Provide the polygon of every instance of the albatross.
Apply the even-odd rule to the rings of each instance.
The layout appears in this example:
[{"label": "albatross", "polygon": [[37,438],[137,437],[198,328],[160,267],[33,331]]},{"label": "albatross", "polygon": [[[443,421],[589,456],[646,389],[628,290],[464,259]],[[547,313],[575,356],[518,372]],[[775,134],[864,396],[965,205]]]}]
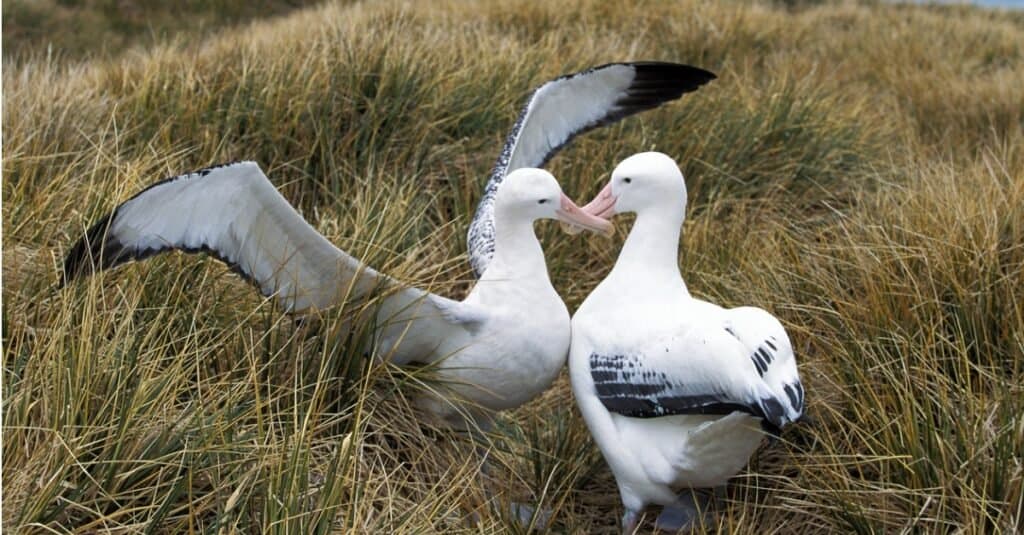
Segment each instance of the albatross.
[{"label": "albatross", "polygon": [[700,513],[692,490],[721,487],[744,467],[765,436],[802,417],[804,396],[791,343],[781,323],[767,311],[754,307],[724,308],[691,296],[678,268],[678,249],[687,198],[683,175],[674,160],[662,153],[650,152],[627,157],[613,171],[610,182],[584,210],[600,218],[633,211],[637,217],[612,270],[584,301],[573,317],[569,362],[572,391],[587,425],[616,479],[625,513],[622,519],[623,533],[634,532],[641,510],[650,503],[666,506],[657,521],[659,528],[674,531],[692,526]]},{"label": "albatross", "polygon": [[[188,251],[208,251],[260,288],[263,294],[275,296],[289,312],[321,308],[378,292],[382,295],[375,319],[379,326],[375,335],[377,354],[396,364],[436,364],[444,378],[474,406],[497,410],[514,407],[541,392],[565,362],[569,343],[569,316],[564,304],[553,288],[547,274],[543,253],[533,230],[534,220],[550,218],[593,231],[610,231],[610,222],[583,213],[561,190],[553,175],[539,168],[521,168],[508,175],[495,200],[495,255],[489,269],[463,301],[456,301],[413,287],[403,287],[330,243],[298,214],[253,162],[243,162],[189,174],[153,186],[117,207],[113,214],[97,223],[72,249],[65,264],[67,273],[75,273],[94,262],[103,268],[172,248]],[[460,413],[452,405],[430,397],[421,400],[427,412],[458,426]]]},{"label": "albatross", "polygon": [[570,332],[568,310],[550,283],[541,247],[532,228],[535,219],[554,218],[579,227],[602,232],[611,228],[607,221],[585,214],[563,193],[552,175],[538,168],[576,135],[676,98],[708,81],[710,73],[691,66],[656,62],[610,64],[555,79],[534,90],[506,142],[472,221],[469,236],[470,259],[480,279],[464,301],[453,300],[389,279],[333,245],[302,218],[254,162],[239,162],[200,170],[157,182],[116,207],[110,214],[96,222],[70,250],[64,264],[63,281],[171,250],[209,253],[252,282],[266,296],[274,296],[286,311],[296,313],[329,308],[379,291],[383,292],[376,315],[375,354],[399,365],[414,363],[435,365],[439,376],[469,403],[464,405],[429,396],[421,402],[425,411],[454,426],[463,427],[467,412],[476,424],[482,412],[514,408],[542,392],[550,385],[567,358]]}]

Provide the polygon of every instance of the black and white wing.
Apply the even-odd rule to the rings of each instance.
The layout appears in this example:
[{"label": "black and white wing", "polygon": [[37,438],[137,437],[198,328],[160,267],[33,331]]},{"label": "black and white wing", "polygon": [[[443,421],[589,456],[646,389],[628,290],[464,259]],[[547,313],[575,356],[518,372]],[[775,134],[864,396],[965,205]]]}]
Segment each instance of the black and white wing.
[{"label": "black and white wing", "polygon": [[[751,358],[745,344],[719,324],[712,325],[705,328],[691,328],[681,335],[653,339],[627,351],[593,351],[589,357],[590,374],[594,384],[595,394],[608,411],[635,418],[650,418],[680,414],[704,414],[723,415],[738,411],[762,418],[765,429],[777,433],[782,426],[799,418],[802,412],[802,388],[798,399],[772,388]],[[784,361],[780,357],[772,362],[781,368]],[[797,375],[794,363],[791,374]],[[782,350],[781,341],[775,348]]]},{"label": "black and white wing", "polygon": [[789,412],[801,417],[805,409],[805,392],[800,379],[793,349],[788,336],[782,324],[775,317],[764,310],[756,307],[740,307],[726,310],[724,330],[739,341],[747,351],[750,360],[760,377],[783,403]]},{"label": "black and white wing", "polygon": [[532,93],[509,135],[492,172],[469,229],[468,238],[470,261],[477,277],[483,273],[493,255],[493,201],[499,186],[508,173],[521,167],[541,167],[562,147],[578,135],[595,128],[613,123],[627,116],[659,106],[697,88],[715,78],[711,72],[687,65],[661,62],[633,62],[608,64],[557,78],[542,85]]},{"label": "black and white wing", "polygon": [[[299,312],[309,309],[324,309],[378,290],[387,295],[382,301],[382,316],[411,338],[426,330],[432,339],[436,333],[452,335],[451,328],[465,328],[483,320],[480,310],[415,288],[402,288],[333,245],[303,219],[275,188],[255,162],[239,162],[197,171],[157,182],[115,208],[112,213],[95,223],[70,250],[64,262],[63,281],[171,250],[208,253],[229,265],[233,270],[256,285],[265,296],[275,296],[286,311]],[[417,321],[411,330],[404,322]]]},{"label": "black and white wing", "polygon": [[338,302],[351,286],[355,295],[369,291],[377,278],[377,274],[334,246],[304,220],[274,187],[255,162],[238,162],[205,169],[164,180],[152,185],[115,208],[111,214],[94,224],[70,250],[64,265],[65,282],[75,277],[172,250],[207,253],[223,261],[239,274],[256,285],[264,295],[278,297],[287,311],[300,311],[311,307],[326,308]]}]

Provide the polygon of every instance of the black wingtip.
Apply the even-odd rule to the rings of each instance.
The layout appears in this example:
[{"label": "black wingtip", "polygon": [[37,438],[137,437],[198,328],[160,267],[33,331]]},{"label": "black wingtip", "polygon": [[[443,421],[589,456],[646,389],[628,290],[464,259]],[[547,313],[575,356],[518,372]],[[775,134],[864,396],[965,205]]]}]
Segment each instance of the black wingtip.
[{"label": "black wingtip", "polygon": [[57,289],[62,288],[76,278],[90,275],[97,271],[116,265],[122,256],[123,246],[109,235],[109,229],[117,212],[115,211],[99,220],[86,231],[85,235],[74,244],[68,253],[64,261],[62,277]]},{"label": "black wingtip", "polygon": [[761,419],[761,428],[764,433],[768,436],[770,440],[778,440],[781,436],[782,431],[780,427],[766,419]]},{"label": "black wingtip", "polygon": [[[816,429],[818,426],[818,420],[804,412],[795,420],[789,423],[798,430]],[[773,440],[778,440],[781,436],[782,430],[782,426],[776,423],[771,421],[767,418],[763,418],[761,422],[761,429]]]},{"label": "black wingtip", "polygon": [[642,106],[646,104],[652,106],[657,105],[680,97],[684,94],[694,91],[718,77],[713,73],[698,67],[682,64],[663,62],[638,62],[633,64],[636,73],[633,82],[627,90],[627,97],[619,102],[624,105]]},{"label": "black wingtip", "polygon": [[717,77],[714,73],[701,68],[683,64],[651,61],[628,63],[635,70],[634,78],[624,94],[615,103],[618,109],[604,120],[603,125],[630,115],[657,107],[667,102],[678,99],[683,95],[694,91]]},{"label": "black wingtip", "polygon": [[655,61],[641,61],[632,63],[637,71],[637,80],[658,78],[678,82],[684,82],[698,86],[703,85],[717,78],[716,74],[702,68],[685,64]]}]

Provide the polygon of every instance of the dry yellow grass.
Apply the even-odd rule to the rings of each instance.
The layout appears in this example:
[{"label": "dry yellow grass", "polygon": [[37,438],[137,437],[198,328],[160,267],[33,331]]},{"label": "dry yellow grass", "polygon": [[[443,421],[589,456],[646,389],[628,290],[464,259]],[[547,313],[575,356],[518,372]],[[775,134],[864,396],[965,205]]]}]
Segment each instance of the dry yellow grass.
[{"label": "dry yellow grass", "polygon": [[[38,59],[6,61],[3,76],[3,527],[26,532],[337,531],[385,532],[522,532],[503,512],[508,501],[539,503],[553,511],[552,532],[615,533],[620,512],[615,485],[575,411],[564,379],[534,403],[503,417],[492,439],[492,470],[479,475],[481,459],[468,439],[418,423],[403,395],[429,385],[428,376],[367,365],[338,327],[345,310],[299,326],[209,258],[170,255],[54,290],[62,254],[92,220],[153,180],[217,162],[253,158],[318,229],[340,246],[392,274],[455,296],[467,286],[463,235],[487,172],[528,88],[554,75],[609,61],[657,59],[697,64],[719,74],[719,80],[675,104],[579,140],[549,166],[573,197],[595,194],[616,162],[637,151],[657,149],[677,157],[687,174],[691,203],[680,263],[693,292],[728,305],[759,304],[784,319],[797,348],[815,426],[794,428],[760,453],[732,487],[719,521],[732,532],[1019,532],[1024,517],[1024,18],[974,9],[845,4],[791,8],[769,3],[642,2],[629,6],[586,0],[556,7],[525,2],[332,3],[235,29],[193,45],[184,39],[85,63]],[[550,224],[539,226],[555,285],[573,309],[611,266],[620,242],[563,236]]]}]

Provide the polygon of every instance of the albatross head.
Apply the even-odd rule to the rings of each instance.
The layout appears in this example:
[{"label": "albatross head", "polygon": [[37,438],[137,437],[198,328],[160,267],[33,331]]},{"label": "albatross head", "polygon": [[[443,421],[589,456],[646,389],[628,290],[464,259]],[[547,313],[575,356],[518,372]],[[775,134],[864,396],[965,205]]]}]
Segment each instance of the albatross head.
[{"label": "albatross head", "polygon": [[646,152],[633,155],[623,161],[616,167],[608,184],[583,210],[594,216],[606,218],[618,213],[639,212],[650,210],[656,207],[667,209],[671,213],[684,212],[687,200],[687,195],[683,176],[676,162],[670,157],[662,153],[654,152]]},{"label": "albatross head", "polygon": [[604,218],[586,213],[564,194],[555,178],[547,171],[536,168],[520,168],[508,174],[498,191],[495,201],[495,216],[500,219],[534,221],[541,219],[556,219],[574,228],[608,234],[613,231],[612,224]]}]

